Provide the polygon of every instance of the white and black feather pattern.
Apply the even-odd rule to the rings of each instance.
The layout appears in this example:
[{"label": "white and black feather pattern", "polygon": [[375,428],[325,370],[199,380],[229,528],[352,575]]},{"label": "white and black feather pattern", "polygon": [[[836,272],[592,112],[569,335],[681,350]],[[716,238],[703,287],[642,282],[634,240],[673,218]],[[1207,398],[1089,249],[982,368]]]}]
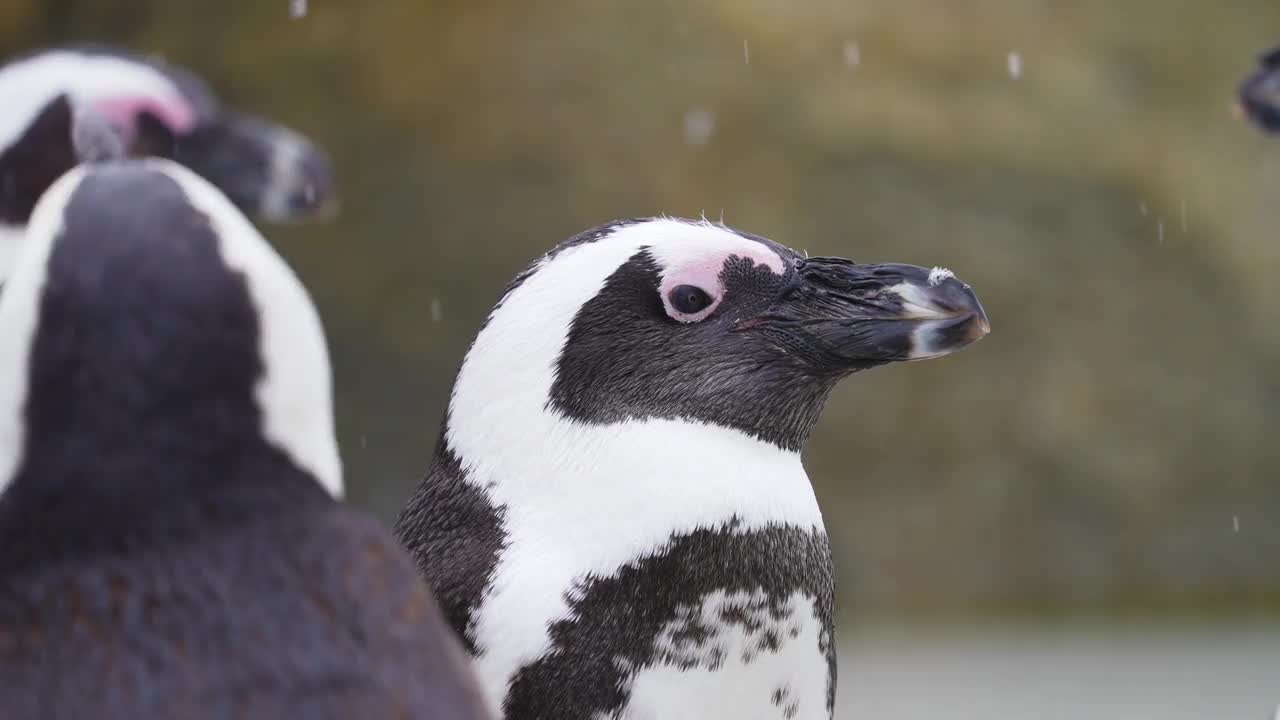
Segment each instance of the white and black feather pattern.
[{"label": "white and black feather pattern", "polygon": [[[609,376],[611,369],[650,359],[664,372],[663,360],[603,340],[594,350],[581,329],[596,321],[591,305],[613,296],[629,303],[630,284],[652,288],[664,270],[712,260],[736,267],[738,290],[786,281],[791,254],[779,245],[706,223],[659,219],[628,221],[585,234],[556,249],[513,283],[478,335],[460,371],[432,470],[396,525],[458,631],[464,633],[491,703],[509,718],[741,718],[828,718],[834,691],[832,562],[819,508],[790,433],[807,433],[817,413],[782,401],[774,407],[780,431],[756,409],[713,403],[699,406],[697,393],[648,392]],[[616,326],[626,328],[628,308],[613,309]],[[654,341],[638,329],[631,339],[641,349]],[[620,356],[583,359],[580,352],[607,354],[612,347]]]},{"label": "white and black feather pattern", "polygon": [[830,718],[835,688],[832,560],[821,513],[799,455],[833,386],[851,373],[889,362],[937,357],[967,346],[989,332],[989,323],[972,290],[948,271],[895,263],[859,263],[843,258],[805,256],[767,239],[706,222],[656,218],[623,221],[588,231],[559,245],[516,278],[482,327],[462,363],[430,470],[397,523],[397,532],[438,594],[456,631],[465,637],[491,706],[511,720]]}]

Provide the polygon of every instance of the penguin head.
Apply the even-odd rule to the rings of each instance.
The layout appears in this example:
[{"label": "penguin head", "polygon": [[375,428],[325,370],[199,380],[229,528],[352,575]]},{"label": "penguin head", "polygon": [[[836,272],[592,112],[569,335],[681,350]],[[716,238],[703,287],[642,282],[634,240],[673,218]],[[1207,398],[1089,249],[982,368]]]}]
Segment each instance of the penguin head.
[{"label": "penguin head", "polygon": [[969,345],[989,332],[988,320],[973,291],[948,271],[901,264],[862,264],[841,258],[807,257],[771,240],[710,223],[661,218],[618,222],[583,234],[559,246],[518,278],[489,318],[464,361],[450,406],[450,422],[484,404],[499,406],[509,397],[540,393],[545,409],[577,423],[604,425],[647,419],[682,420],[733,428],[787,450],[800,450],[832,388],[843,376],[884,363],[939,357]]},{"label": "penguin head", "polygon": [[278,222],[329,216],[336,205],[336,188],[329,160],[325,153],[298,133],[271,122],[224,109],[210,88],[190,70],[112,48],[85,46],[48,50],[21,57],[0,67],[0,223],[12,226],[24,225],[41,193],[77,162],[71,136],[75,116],[88,111],[110,120],[123,140],[126,153],[131,157],[156,156],[178,160],[209,180],[245,212]]},{"label": "penguin head", "polygon": [[334,435],[329,358],[319,317],[299,279],[248,221],[213,185],[179,164],[159,158],[80,165],[57,180],[35,207],[27,232],[26,245],[0,298],[0,325],[6,332],[0,347],[0,490],[79,487],[100,476],[128,479],[112,492],[135,493],[147,481],[178,489],[183,482],[210,484],[243,475],[258,457],[313,478],[334,496],[342,493],[341,467]]},{"label": "penguin head", "polygon": [[1258,67],[1242,81],[1237,91],[1236,112],[1251,121],[1266,133],[1280,133],[1280,48],[1273,48],[1259,58]]},{"label": "penguin head", "polygon": [[[227,111],[215,122],[202,124],[172,142],[172,158],[192,169],[218,187],[237,206],[249,213],[277,223],[331,218],[337,211],[338,200],[331,162],[324,152],[300,134],[260,117]],[[164,128],[148,115],[143,123],[155,129],[153,136],[163,136]]]}]

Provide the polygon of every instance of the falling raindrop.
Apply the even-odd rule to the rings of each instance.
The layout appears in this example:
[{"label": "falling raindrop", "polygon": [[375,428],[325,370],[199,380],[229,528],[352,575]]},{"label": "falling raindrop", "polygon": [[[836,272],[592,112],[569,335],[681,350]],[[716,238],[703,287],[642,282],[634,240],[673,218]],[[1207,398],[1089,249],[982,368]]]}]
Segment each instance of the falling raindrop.
[{"label": "falling raindrop", "polygon": [[367,448],[367,436],[361,434],[360,439],[360,445],[362,449]]},{"label": "falling raindrop", "polygon": [[1015,51],[1009,51],[1007,59],[1008,71],[1011,77],[1015,79],[1020,78],[1022,67],[1021,54]]},{"label": "falling raindrop", "polygon": [[1164,224],[1162,220],[1158,222],[1158,243],[1162,245],[1164,242]]},{"label": "falling raindrop", "polygon": [[689,109],[684,118],[684,135],[686,143],[693,145],[705,145],[710,139],[715,129],[716,118],[710,111],[702,108]]},{"label": "falling raindrop", "polygon": [[433,297],[431,300],[430,311],[432,322],[438,323],[442,317],[442,307],[439,298]]},{"label": "falling raindrop", "polygon": [[860,64],[860,50],[858,44],[853,42],[847,42],[844,46],[844,58],[845,64],[852,67]]},{"label": "falling raindrop", "polygon": [[750,60],[749,51],[748,40],[744,38],[743,43],[743,48],[744,64],[749,64]]},{"label": "falling raindrop", "polygon": [[1234,532],[1238,533],[1240,529],[1239,519],[1238,516],[1233,516],[1233,526]]},{"label": "falling raindrop", "polygon": [[1139,208],[1140,213],[1144,216],[1148,215],[1148,208],[1145,202],[1144,203],[1140,203]]},{"label": "falling raindrop", "polygon": [[308,13],[308,0],[290,0],[290,16],[296,19],[303,17]]},{"label": "falling raindrop", "polygon": [[1181,230],[1185,233],[1187,229],[1187,204],[1184,198],[1181,202]]}]

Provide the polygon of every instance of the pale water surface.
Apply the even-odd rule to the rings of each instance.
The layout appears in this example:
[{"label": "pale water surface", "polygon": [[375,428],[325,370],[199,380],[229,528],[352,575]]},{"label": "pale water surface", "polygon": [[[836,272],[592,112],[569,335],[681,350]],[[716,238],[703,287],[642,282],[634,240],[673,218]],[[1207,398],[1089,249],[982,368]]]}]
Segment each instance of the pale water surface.
[{"label": "pale water surface", "polygon": [[1074,626],[1049,630],[1033,628],[969,629],[928,633],[879,628],[846,637],[841,659],[837,718],[882,718],[901,720],[1272,720],[1280,703],[1280,623],[1184,627]]}]

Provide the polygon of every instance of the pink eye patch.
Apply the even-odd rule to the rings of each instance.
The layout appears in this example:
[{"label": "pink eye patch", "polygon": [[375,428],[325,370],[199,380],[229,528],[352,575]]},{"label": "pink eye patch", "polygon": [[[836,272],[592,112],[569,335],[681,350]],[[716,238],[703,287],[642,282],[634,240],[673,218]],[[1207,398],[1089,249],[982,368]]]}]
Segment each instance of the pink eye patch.
[{"label": "pink eye patch", "polygon": [[[713,313],[723,298],[724,290],[720,275],[730,257],[746,258],[759,265],[764,265],[777,275],[784,271],[783,263],[777,255],[762,248],[757,252],[743,251],[736,248],[734,250],[715,252],[685,263],[664,273],[659,291],[665,310],[670,317],[681,322],[698,322]],[[695,313],[682,312],[672,304],[671,292],[682,286],[692,286],[700,289],[711,298],[710,304]]]},{"label": "pink eye patch", "polygon": [[127,95],[125,96],[113,96],[93,101],[90,106],[94,112],[102,114],[108,121],[131,137],[136,129],[135,119],[138,114],[145,111],[157,117],[174,133],[184,133],[193,128],[196,122],[194,111],[190,105],[180,98],[174,97],[160,98],[142,95]]}]

